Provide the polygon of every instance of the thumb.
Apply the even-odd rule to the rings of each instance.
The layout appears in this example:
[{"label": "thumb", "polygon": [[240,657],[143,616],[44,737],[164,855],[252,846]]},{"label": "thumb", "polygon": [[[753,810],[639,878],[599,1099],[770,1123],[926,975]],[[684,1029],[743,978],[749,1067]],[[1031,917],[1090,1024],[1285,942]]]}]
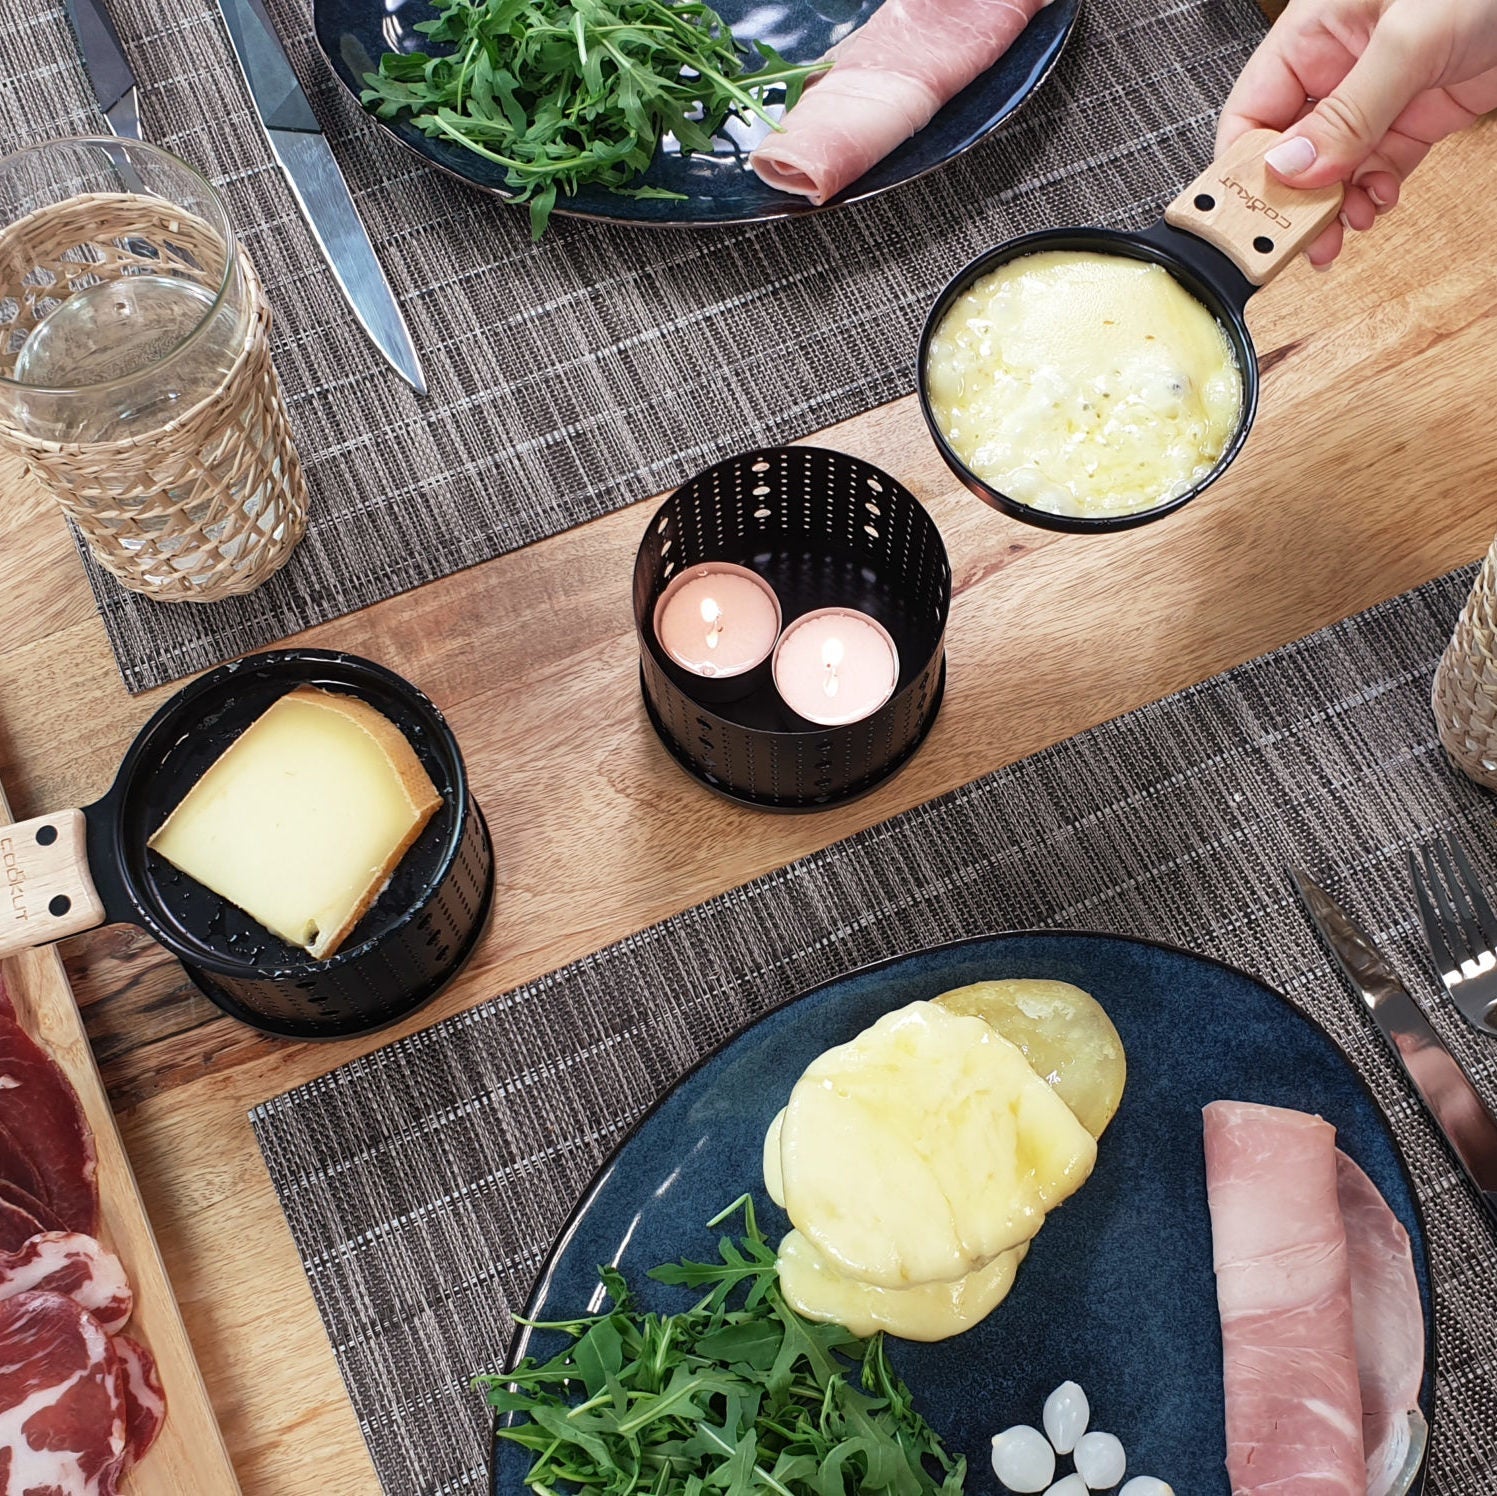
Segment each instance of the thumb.
[{"label": "thumb", "polygon": [[1350,180],[1379,146],[1397,118],[1426,85],[1417,45],[1406,39],[1402,27],[1385,16],[1373,31],[1366,49],[1337,88],[1321,100],[1266,156],[1266,163],[1289,184],[1304,188],[1316,188]]}]

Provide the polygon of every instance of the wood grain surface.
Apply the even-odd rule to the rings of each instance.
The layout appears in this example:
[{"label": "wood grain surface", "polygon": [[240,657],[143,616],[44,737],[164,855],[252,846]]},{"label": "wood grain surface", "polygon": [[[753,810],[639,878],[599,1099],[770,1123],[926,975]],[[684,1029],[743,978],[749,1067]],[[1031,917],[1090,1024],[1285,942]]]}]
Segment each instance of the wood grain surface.
[{"label": "wood grain surface", "polygon": [[[125,1266],[135,1296],[127,1333],[143,1342],[154,1356],[168,1403],[168,1417],[153,1448],[122,1482],[121,1496],[238,1496],[239,1487],[136,1182],[57,949],[44,947],[17,955],[3,963],[4,982],[22,1026],[54,1058],[75,1089],[94,1137],[101,1210],[100,1235]],[[0,787],[0,827],[14,831],[4,792]]]},{"label": "wood grain surface", "polygon": [[[648,503],[313,630],[298,641],[353,650],[388,663],[428,691],[450,717],[499,844],[496,918],[463,979],[404,1027],[368,1040],[313,1046],[271,1041],[214,1014],[171,959],[129,927],[93,932],[66,942],[64,956],[242,1484],[254,1496],[371,1496],[378,1487],[244,1113],[262,1099],[1093,724],[1194,682],[1480,556],[1497,526],[1497,466],[1494,205],[1494,133],[1486,126],[1437,150],[1405,195],[1405,203],[1326,275],[1294,265],[1248,309],[1265,374],[1259,422],[1241,459],[1208,495],[1162,523],[1101,539],[1032,530],[989,511],[959,489],[932,449],[912,400],[899,401],[816,438],[885,466],[926,502],[946,538],[955,573],[947,698],[929,741],[901,776],[852,807],[803,818],[750,813],[707,795],[682,775],[651,735],[638,694],[629,598],[632,558],[651,508]],[[12,583],[0,594],[0,772],[22,816],[86,802],[105,789],[128,742],[165,693],[125,694],[60,517],[12,468],[1,469],[0,535]]]}]

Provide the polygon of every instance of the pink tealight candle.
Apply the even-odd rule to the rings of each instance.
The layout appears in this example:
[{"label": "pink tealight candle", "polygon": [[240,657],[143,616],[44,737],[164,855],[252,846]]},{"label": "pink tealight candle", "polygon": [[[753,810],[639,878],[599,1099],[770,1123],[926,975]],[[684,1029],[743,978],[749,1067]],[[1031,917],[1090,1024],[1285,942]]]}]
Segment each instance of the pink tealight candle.
[{"label": "pink tealight candle", "polygon": [[775,650],[772,676],[783,700],[802,718],[827,727],[857,722],[877,711],[893,694],[899,675],[898,651],[891,636],[876,620],[861,612],[844,608],[825,608],[804,615],[788,625]]},{"label": "pink tealight candle", "polygon": [[777,596],[766,581],[748,568],[724,562],[707,562],[687,568],[668,585],[655,606],[654,621],[656,636],[669,657],[685,670],[706,678],[732,677],[749,671],[769,657],[780,631],[781,611]]}]

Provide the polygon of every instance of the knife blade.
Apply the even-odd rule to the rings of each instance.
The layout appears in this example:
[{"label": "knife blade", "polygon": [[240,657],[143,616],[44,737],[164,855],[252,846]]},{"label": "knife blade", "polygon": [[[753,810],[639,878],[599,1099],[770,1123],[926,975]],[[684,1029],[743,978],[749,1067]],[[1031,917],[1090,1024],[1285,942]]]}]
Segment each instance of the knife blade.
[{"label": "knife blade", "polygon": [[1289,869],[1310,917],[1354,990],[1359,995],[1431,1115],[1491,1219],[1497,1224],[1497,1121],[1464,1071],[1365,931],[1303,869]]},{"label": "knife blade", "polygon": [[118,136],[139,141],[141,137],[136,80],[111,17],[102,0],[65,0],[67,13],[74,29],[91,87],[112,133]]},{"label": "knife blade", "polygon": [[428,390],[410,333],[316,116],[292,69],[262,0],[218,0],[230,38],[266,139],[311,231],[358,321],[384,358],[419,395]]}]

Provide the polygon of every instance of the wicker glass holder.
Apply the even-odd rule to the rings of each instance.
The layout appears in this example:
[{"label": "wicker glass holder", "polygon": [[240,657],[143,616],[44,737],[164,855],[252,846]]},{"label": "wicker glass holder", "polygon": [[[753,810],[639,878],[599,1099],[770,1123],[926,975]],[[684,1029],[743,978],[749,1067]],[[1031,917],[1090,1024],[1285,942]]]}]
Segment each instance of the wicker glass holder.
[{"label": "wicker glass holder", "polygon": [[1432,701],[1440,739],[1452,760],[1471,780],[1497,790],[1497,539],[1487,554],[1435,674]]},{"label": "wicker glass holder", "polygon": [[[676,490],[653,517],[636,558],[633,602],[641,656],[641,683],[650,723],[679,765],[702,785],[738,803],[778,811],[816,811],[872,791],[902,767],[924,741],[939,711],[945,680],[944,634],[951,601],[951,572],[944,545],[933,521],[913,495],[880,469],[842,453],[810,446],[749,451],[710,468]],[[673,665],[653,629],[655,605],[673,577],[686,568],[717,560],[750,567],[774,587],[786,627],[808,611],[840,606],[866,612],[885,628],[896,644],[901,669],[894,693],[880,708],[858,722],[820,727],[799,717],[784,703],[765,669],[752,690],[728,700]]]},{"label": "wicker glass holder", "polygon": [[[211,222],[209,202],[184,206],[175,175],[189,174],[211,198],[213,190],[179,161],[147,148],[110,142],[109,159],[130,153],[121,175],[138,190],[85,192],[37,206],[0,230],[0,444],[19,455],[32,476],[58,499],[100,565],[127,587],[162,600],[207,602],[251,591],[285,563],[306,528],[306,491],[269,348],[270,311],[257,276],[223,220]],[[74,340],[62,353],[82,360],[83,376],[63,383],[36,377],[25,361],[39,325],[88,296],[84,314],[55,337]],[[185,290],[184,310],[166,330],[149,324],[163,291]],[[144,326],[140,348],[120,335],[132,316]],[[103,142],[57,142],[80,156]]]}]

